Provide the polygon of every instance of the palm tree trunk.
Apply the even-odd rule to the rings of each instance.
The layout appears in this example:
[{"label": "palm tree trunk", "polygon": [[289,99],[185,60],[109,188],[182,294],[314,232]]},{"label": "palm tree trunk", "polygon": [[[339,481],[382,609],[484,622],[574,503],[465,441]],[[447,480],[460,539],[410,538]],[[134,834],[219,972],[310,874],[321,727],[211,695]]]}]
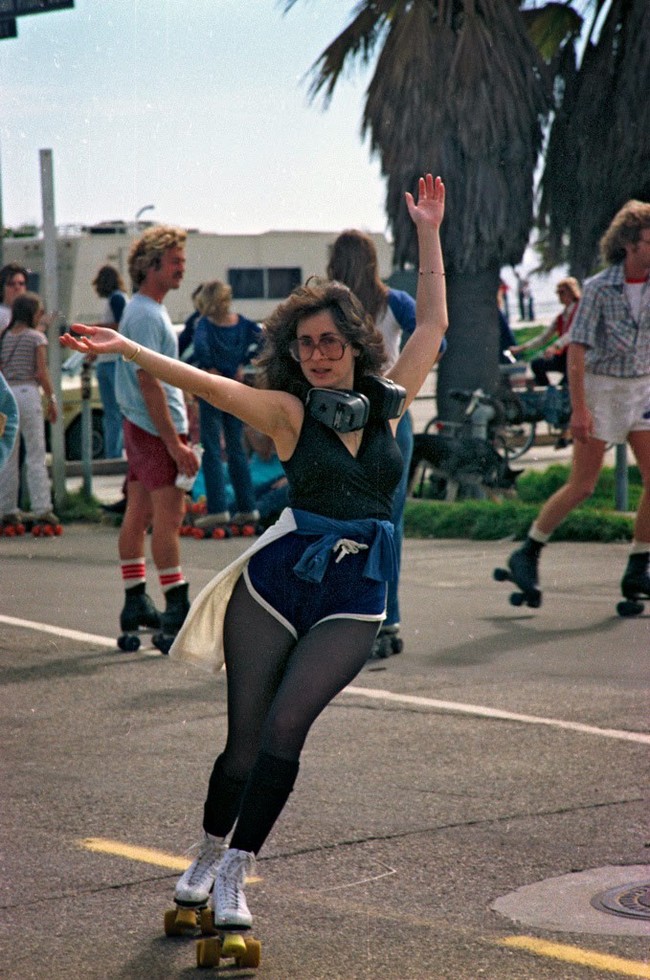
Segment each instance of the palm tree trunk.
[{"label": "palm tree trunk", "polygon": [[449,327],[446,335],[448,347],[439,364],[437,388],[437,405],[438,417],[445,420],[457,420],[462,413],[462,405],[449,397],[449,389],[458,388],[473,390],[479,386],[486,392],[493,392],[497,386],[499,375],[499,331],[496,298],[499,279],[499,268],[497,264],[477,273],[454,273],[452,269],[447,271],[447,299],[449,318]]}]

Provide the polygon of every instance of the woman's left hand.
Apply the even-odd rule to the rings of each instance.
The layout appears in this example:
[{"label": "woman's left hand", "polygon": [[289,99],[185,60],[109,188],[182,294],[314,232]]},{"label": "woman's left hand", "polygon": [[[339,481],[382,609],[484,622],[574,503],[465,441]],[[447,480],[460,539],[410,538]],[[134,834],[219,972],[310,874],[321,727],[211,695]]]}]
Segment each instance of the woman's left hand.
[{"label": "woman's left hand", "polygon": [[418,199],[417,204],[409,191],[405,193],[406,204],[411,218],[417,226],[430,226],[438,229],[444,217],[445,199],[445,187],[439,175],[434,179],[430,173],[419,179],[418,190]]}]

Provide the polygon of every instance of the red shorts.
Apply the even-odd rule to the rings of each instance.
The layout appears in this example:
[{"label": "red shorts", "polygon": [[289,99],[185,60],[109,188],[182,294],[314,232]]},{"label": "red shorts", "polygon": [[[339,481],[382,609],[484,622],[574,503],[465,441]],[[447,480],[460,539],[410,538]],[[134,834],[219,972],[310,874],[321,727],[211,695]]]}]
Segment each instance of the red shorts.
[{"label": "red shorts", "polygon": [[[139,482],[148,492],[174,485],[178,474],[178,468],[161,438],[152,434],[132,423],[125,418],[123,423],[124,439],[128,466],[127,475],[127,482]],[[189,438],[185,435],[179,435],[180,440],[186,444]]]}]

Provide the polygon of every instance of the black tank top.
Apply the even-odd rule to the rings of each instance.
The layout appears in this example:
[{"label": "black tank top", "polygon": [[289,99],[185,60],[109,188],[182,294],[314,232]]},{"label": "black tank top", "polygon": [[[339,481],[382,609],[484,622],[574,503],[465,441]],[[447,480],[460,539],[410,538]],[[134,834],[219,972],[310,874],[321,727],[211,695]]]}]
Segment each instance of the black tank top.
[{"label": "black tank top", "polygon": [[338,520],[354,520],[371,518],[381,520],[391,520],[393,493],[399,482],[403,466],[401,453],[387,421],[370,419],[365,427],[357,456],[353,457],[336,432],[306,412],[298,442],[291,458],[282,464],[289,482],[289,506],[305,510]]}]

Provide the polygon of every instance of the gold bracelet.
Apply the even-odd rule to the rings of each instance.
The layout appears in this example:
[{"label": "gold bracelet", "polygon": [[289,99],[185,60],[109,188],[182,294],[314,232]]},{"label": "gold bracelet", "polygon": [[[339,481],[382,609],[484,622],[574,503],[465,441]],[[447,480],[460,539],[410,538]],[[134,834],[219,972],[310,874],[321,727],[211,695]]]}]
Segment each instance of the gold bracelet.
[{"label": "gold bracelet", "polygon": [[435,270],[419,270],[419,275],[421,276],[425,274],[426,271],[430,274],[445,277],[445,272],[439,272]]},{"label": "gold bracelet", "polygon": [[124,361],[130,362],[134,361],[137,356],[138,356],[142,349],[140,345],[136,344],[133,354],[127,357],[126,355],[122,355]]}]

